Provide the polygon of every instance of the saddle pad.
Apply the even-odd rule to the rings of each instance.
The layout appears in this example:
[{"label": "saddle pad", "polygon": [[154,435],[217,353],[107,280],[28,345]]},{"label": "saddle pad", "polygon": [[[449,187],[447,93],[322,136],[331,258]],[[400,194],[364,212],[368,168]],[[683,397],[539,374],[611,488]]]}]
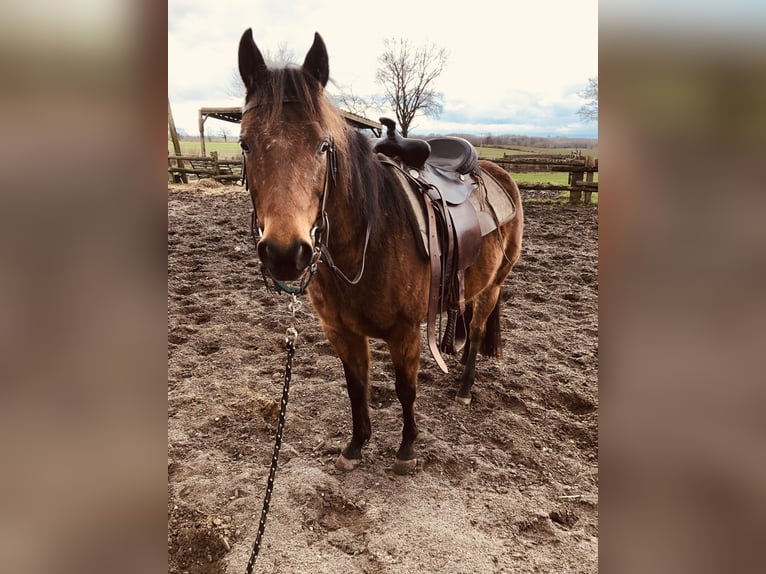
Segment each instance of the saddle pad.
[{"label": "saddle pad", "polygon": [[510,196],[498,181],[487,172],[477,168],[479,174],[484,185],[479,185],[472,193],[469,198],[477,212],[480,221],[482,237],[486,235],[513,219],[516,213],[516,208]]},{"label": "saddle pad", "polygon": [[[502,225],[513,219],[516,212],[516,208],[512,200],[503,187],[488,173],[477,167],[477,172],[480,176],[479,183],[470,195],[469,200],[474,207],[479,219],[482,237],[497,229],[498,225]],[[394,167],[393,172],[398,179],[410,206],[410,222],[414,231],[420,238],[418,244],[422,257],[429,259],[429,243],[426,214],[421,195],[414,185],[400,169]]]}]

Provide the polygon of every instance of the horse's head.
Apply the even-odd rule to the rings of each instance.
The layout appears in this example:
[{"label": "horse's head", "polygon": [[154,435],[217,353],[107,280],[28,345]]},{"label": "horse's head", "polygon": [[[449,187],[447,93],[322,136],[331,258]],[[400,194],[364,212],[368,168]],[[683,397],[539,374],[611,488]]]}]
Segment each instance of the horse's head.
[{"label": "horse's head", "polygon": [[260,234],[257,250],[263,265],[274,278],[282,281],[298,279],[311,264],[315,255],[315,227],[321,224],[321,211],[331,180],[329,170],[333,159],[333,133],[337,131],[338,114],[333,112],[324,94],[324,88],[329,78],[328,54],[322,38],[315,33],[314,41],[301,67],[269,68],[253,40],[252,32],[249,28],[242,36],[239,47],[239,70],[247,91],[241,126],[240,141],[245,159],[246,177],[256,215],[255,224]]}]

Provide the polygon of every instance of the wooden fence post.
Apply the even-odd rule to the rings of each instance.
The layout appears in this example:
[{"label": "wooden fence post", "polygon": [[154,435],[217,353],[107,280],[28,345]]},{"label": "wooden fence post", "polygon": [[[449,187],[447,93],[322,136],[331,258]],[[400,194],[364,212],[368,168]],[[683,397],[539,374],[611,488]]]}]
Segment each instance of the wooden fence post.
[{"label": "wooden fence post", "polygon": [[[586,172],[586,183],[592,183],[594,178],[594,173],[591,169],[595,166],[594,157],[589,155],[585,157],[585,167],[591,170]],[[586,190],[584,193],[584,204],[590,204],[592,199],[592,191]]]},{"label": "wooden fence post", "polygon": [[[182,155],[181,152],[180,144],[171,109],[169,97],[168,98],[168,125],[171,138],[176,156]],[[179,174],[169,174],[169,179],[178,183],[182,182],[184,183],[188,183],[187,175],[183,171]],[[184,163],[182,159],[177,159],[177,167],[184,169]],[[169,167],[173,167],[172,166],[169,160]]]},{"label": "wooden fence post", "polygon": [[205,142],[205,136],[204,123],[208,116],[203,116],[200,109],[198,124],[199,122],[200,144],[201,154],[203,157],[206,155]]},{"label": "wooden fence post", "polygon": [[572,186],[572,190],[570,191],[569,204],[575,204],[580,202],[582,193],[579,189],[574,189],[579,185],[582,180],[583,172],[579,171],[574,172],[570,172],[570,185]]}]

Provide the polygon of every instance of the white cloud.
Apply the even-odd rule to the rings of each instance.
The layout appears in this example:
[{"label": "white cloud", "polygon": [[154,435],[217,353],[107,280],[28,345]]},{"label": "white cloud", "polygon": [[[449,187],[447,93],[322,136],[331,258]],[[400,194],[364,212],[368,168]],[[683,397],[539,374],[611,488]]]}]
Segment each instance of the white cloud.
[{"label": "white cloud", "polygon": [[[448,64],[436,87],[444,94],[445,114],[440,122],[418,116],[415,123],[438,132],[453,131],[453,126],[473,127],[481,132],[492,131],[504,123],[518,128],[517,134],[525,130],[554,133],[568,125],[578,125],[595,135],[596,124],[582,125],[575,114],[582,102],[572,100],[590,77],[598,75],[597,0],[580,1],[548,0],[526,3],[499,1],[482,2],[474,12],[445,8],[443,2],[398,0],[374,4],[348,0],[271,0],[212,2],[197,0],[169,0],[168,83],[176,124],[196,134],[197,112],[200,105],[237,105],[241,102],[229,96],[232,74],[236,67],[238,42],[243,31],[250,26],[260,50],[276,52],[283,43],[301,60],[311,44],[314,32],[322,34],[329,51],[331,77],[342,86],[351,86],[356,94],[364,95],[381,91],[375,82],[375,70],[385,37],[405,37],[416,43],[432,42],[449,50]],[[559,111],[572,108],[572,116],[565,121],[540,112],[545,106]],[[461,113],[465,122],[451,122],[446,119],[447,112]],[[492,123],[484,125],[481,118],[493,118]],[[543,121],[554,121],[558,124],[539,125]]]}]

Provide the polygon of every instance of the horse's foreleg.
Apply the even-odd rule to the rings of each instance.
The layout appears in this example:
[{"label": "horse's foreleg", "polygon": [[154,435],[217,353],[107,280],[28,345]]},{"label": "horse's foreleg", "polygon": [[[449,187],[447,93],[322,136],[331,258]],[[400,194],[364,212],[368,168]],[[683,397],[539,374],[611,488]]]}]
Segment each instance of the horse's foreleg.
[{"label": "horse's foreleg", "polygon": [[[467,355],[465,359],[465,366],[461,380],[461,385],[456,397],[457,402],[467,405],[471,403],[471,389],[475,380],[477,355],[483,344],[487,331],[487,321],[494,313],[498,304],[501,286],[492,286],[482,293],[473,304],[473,312],[469,328],[469,333]],[[500,325],[494,325],[493,330],[498,329]]]},{"label": "horse's foreleg", "polygon": [[328,336],[340,358],[343,365],[346,381],[347,390],[351,405],[352,421],[353,427],[351,439],[336,461],[336,468],[346,471],[353,470],[362,460],[362,448],[368,441],[371,435],[371,428],[368,403],[369,387],[369,365],[370,361],[368,342],[366,337],[351,334],[344,334],[340,336]]},{"label": "horse's foreleg", "polygon": [[420,359],[420,334],[419,325],[401,326],[392,338],[387,341],[395,371],[395,385],[397,396],[402,407],[403,422],[402,439],[400,446],[397,452],[393,469],[396,474],[406,474],[414,470],[417,464],[414,449],[414,442],[418,434],[414,413],[418,372]]}]

